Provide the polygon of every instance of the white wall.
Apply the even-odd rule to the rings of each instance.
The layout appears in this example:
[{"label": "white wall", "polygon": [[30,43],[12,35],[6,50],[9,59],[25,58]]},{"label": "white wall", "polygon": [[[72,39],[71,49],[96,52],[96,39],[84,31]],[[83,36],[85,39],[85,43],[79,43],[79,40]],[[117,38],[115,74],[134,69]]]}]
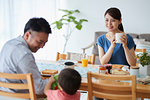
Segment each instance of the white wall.
[{"label": "white wall", "polygon": [[[84,18],[88,19],[88,22],[85,22],[81,31],[75,30],[72,35],[68,43],[66,52],[67,51],[76,52],[82,52],[81,48],[86,46],[91,43],[94,39],[94,33],[97,31],[108,31],[105,29],[104,22],[104,14],[107,9],[111,7],[116,7],[120,9],[122,13],[125,32],[146,33],[150,33],[150,27],[149,29],[150,23],[150,0],[18,0],[11,0],[12,4],[6,2],[10,2],[10,0],[0,0],[0,12],[2,12],[0,17],[0,49],[0,51],[2,46],[7,40],[5,39],[11,39],[22,33],[24,28],[24,23],[26,23],[26,19],[28,20],[29,18],[34,16],[39,17],[43,17],[47,19],[50,23],[54,22],[56,19],[60,17],[61,16],[57,16],[60,14],[57,8],[73,10],[74,9],[78,9],[82,12],[78,15],[80,18]],[[35,55],[37,59],[55,60],[56,54],[57,51],[62,52],[63,46],[63,38],[59,36],[61,36],[63,32],[57,31],[52,28],[52,30],[53,34],[49,36],[49,40],[45,47],[44,48],[39,50]],[[12,22],[12,24],[7,26],[7,22]],[[91,49],[90,49],[86,52],[89,54],[91,53]],[[7,18],[10,14],[11,15],[11,19]],[[12,25],[16,26],[16,29],[13,28]],[[6,35],[6,31],[8,34],[12,35],[10,36]],[[12,6],[14,9],[9,10]],[[17,10],[18,4],[20,9],[18,9]],[[10,19],[5,22],[3,22],[7,19]],[[5,38],[5,36],[7,36],[10,38]],[[11,6],[9,9],[9,4]],[[2,27],[5,25],[7,27]],[[10,26],[11,28],[13,30],[10,30]],[[53,10],[51,9],[56,9],[57,10]],[[8,11],[6,8],[8,7]],[[6,16],[2,16],[2,15],[6,15]],[[11,32],[7,32],[8,30]],[[5,18],[6,17],[6,19],[2,19]],[[16,21],[15,23],[13,22]]]},{"label": "white wall", "polygon": [[[111,7],[116,7],[120,9],[121,10],[123,23],[124,28],[125,32],[142,33],[150,33],[150,0],[60,0],[60,8],[65,9],[79,9],[81,12],[81,16],[78,17],[86,18],[88,19],[88,23],[84,23],[83,29],[81,31],[75,30],[72,35],[67,46],[67,51],[78,52],[82,52],[81,48],[86,46],[93,41],[94,37],[94,32],[97,31],[108,31],[105,29],[104,22],[104,14],[107,9]],[[91,50],[88,50],[87,53],[91,53]]]}]

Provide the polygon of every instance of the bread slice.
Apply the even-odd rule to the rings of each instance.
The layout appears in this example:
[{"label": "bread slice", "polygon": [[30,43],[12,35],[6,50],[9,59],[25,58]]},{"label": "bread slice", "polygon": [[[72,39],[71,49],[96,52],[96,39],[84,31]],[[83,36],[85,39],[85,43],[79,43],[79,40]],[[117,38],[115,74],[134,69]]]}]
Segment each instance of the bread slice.
[{"label": "bread slice", "polygon": [[113,64],[112,67],[112,68],[117,69],[122,69],[122,68],[124,65]]},{"label": "bread slice", "polygon": [[51,75],[59,73],[58,72],[58,70],[56,70],[46,69],[40,72],[43,74],[50,74]]}]

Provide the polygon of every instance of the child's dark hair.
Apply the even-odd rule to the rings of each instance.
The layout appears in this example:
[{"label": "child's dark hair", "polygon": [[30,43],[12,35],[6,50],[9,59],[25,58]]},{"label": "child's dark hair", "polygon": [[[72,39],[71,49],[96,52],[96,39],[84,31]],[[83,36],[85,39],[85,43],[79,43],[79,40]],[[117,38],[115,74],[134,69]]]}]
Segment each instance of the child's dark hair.
[{"label": "child's dark hair", "polygon": [[68,94],[72,95],[76,93],[76,91],[80,88],[81,80],[81,75],[75,70],[70,68],[66,68],[64,69],[60,72],[60,73],[58,77],[58,82],[59,84],[63,90],[64,91]]},{"label": "child's dark hair", "polygon": [[44,32],[48,34],[51,33],[51,29],[49,23],[43,18],[31,18],[26,24],[24,29],[24,33],[28,31],[29,30],[35,31],[38,32]]},{"label": "child's dark hair", "polygon": [[[110,8],[105,12],[104,16],[106,16],[107,13],[112,17],[115,19],[119,20],[120,22],[121,18],[121,13],[119,9],[117,8]],[[124,32],[123,26],[122,23],[118,26],[118,29]]]}]

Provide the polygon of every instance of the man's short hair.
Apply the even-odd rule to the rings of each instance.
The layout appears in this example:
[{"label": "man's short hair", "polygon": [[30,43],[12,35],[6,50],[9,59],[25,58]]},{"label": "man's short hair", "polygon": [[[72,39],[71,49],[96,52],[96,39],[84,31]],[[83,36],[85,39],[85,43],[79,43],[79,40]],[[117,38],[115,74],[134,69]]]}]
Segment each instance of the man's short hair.
[{"label": "man's short hair", "polygon": [[26,24],[24,29],[24,33],[25,33],[29,30],[35,31],[38,32],[44,32],[48,34],[51,33],[51,29],[49,23],[43,18],[31,18]]},{"label": "man's short hair", "polygon": [[76,93],[76,91],[80,88],[81,80],[81,75],[75,70],[70,68],[66,68],[64,69],[60,72],[60,73],[58,77],[58,82],[61,87],[65,93],[66,92],[68,94],[72,95]]}]

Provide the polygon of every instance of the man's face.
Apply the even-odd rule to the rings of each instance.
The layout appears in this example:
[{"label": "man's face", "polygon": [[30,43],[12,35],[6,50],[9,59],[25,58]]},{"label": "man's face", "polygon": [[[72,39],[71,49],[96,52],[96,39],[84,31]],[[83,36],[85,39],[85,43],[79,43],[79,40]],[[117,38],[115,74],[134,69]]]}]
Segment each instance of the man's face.
[{"label": "man's face", "polygon": [[35,53],[36,52],[41,48],[43,48],[45,44],[48,40],[48,37],[49,35],[43,32],[29,31],[31,32],[26,32],[24,36],[24,38],[28,45],[30,50]]}]

